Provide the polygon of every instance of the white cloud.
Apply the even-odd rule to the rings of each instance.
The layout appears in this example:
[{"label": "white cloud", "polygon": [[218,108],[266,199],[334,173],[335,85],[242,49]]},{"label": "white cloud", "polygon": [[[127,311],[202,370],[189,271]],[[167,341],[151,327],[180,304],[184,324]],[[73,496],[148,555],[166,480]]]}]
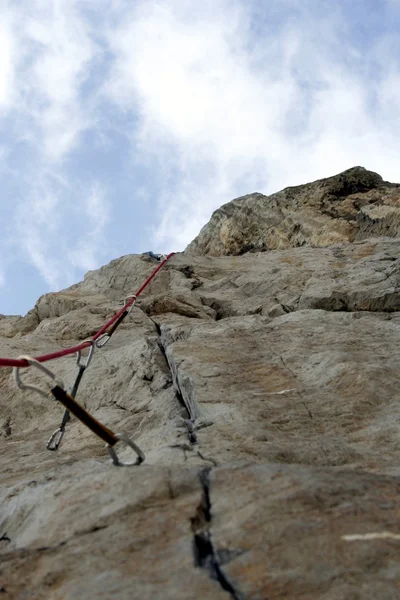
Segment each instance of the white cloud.
[{"label": "white cloud", "polygon": [[12,99],[14,80],[14,53],[13,42],[10,24],[6,18],[0,24],[0,111],[8,108],[11,103]]},{"label": "white cloud", "polygon": [[15,239],[15,244],[25,256],[27,261],[34,266],[49,286],[53,289],[59,288],[65,278],[71,275],[70,268],[64,266],[62,260],[57,258],[63,240],[59,236],[61,223],[59,206],[61,198],[55,194],[51,186],[49,177],[36,176],[32,175],[30,194],[17,204],[14,223]]},{"label": "white cloud", "polygon": [[96,53],[96,46],[91,38],[87,21],[79,12],[79,5],[76,1],[54,0],[50,3],[36,0],[30,6],[21,37],[21,44],[32,49],[33,59],[26,64],[24,71],[24,80],[22,84],[26,106],[26,110],[32,117],[36,126],[41,130],[41,147],[45,154],[47,160],[58,161],[71,151],[77,142],[79,134],[93,124],[91,115],[84,103],[82,87],[90,74],[90,64]]},{"label": "white cloud", "polygon": [[[399,70],[398,58],[394,64],[394,73],[383,70],[378,83],[365,76],[363,61],[373,64],[383,57],[379,47],[371,48],[364,58],[346,39],[347,26],[338,6],[325,15],[313,15],[312,3],[303,4],[286,2],[286,8],[292,10],[286,24],[268,27],[268,20],[274,13],[269,5],[259,16],[267,32],[255,39],[250,3],[220,0],[195,5],[172,0],[162,4],[150,1],[136,4],[135,9],[125,14],[118,31],[110,31],[110,43],[116,61],[106,92],[120,107],[135,110],[139,116],[139,128],[135,135],[138,152],[165,176],[174,171],[178,173],[176,186],[163,192],[160,199],[163,217],[155,235],[157,243],[180,248],[194,236],[213,210],[236,195],[256,190],[267,192],[332,174],[356,164],[381,171],[386,178],[397,178],[400,150],[391,125],[392,118],[397,118],[396,98]],[[370,106],[372,96],[376,104],[375,110]]]},{"label": "white cloud", "polygon": [[[98,47],[94,40],[90,22],[83,13],[86,3],[81,0],[32,0],[15,5],[4,0],[2,6],[6,24],[0,27],[0,110],[2,103],[10,109],[7,122],[3,121],[6,131],[13,136],[9,141],[9,152],[16,140],[21,144],[16,152],[34,148],[34,154],[29,154],[29,162],[18,165],[15,153],[13,176],[18,182],[18,200],[15,204],[14,225],[10,243],[22,253],[26,261],[35,267],[50,288],[59,288],[73,282],[78,270],[98,265],[104,242],[102,238],[106,216],[106,196],[93,181],[96,177],[94,173],[76,190],[71,189],[80,181],[65,168],[65,161],[79,146],[83,132],[96,126],[96,97],[84,90],[90,79],[92,66],[97,57]],[[96,208],[96,216],[88,213],[89,207]],[[4,162],[4,170],[11,168]],[[78,218],[83,211],[84,219]],[[11,96],[14,101],[12,107],[10,101]]]},{"label": "white cloud", "polygon": [[107,245],[105,238],[105,228],[109,220],[109,209],[105,191],[99,183],[93,183],[89,189],[81,189],[78,193],[70,183],[60,177],[54,178],[49,173],[41,177],[32,175],[30,195],[18,204],[14,223],[15,237],[15,246],[24,253],[26,260],[35,267],[51,290],[58,289],[74,282],[79,272],[97,267]]},{"label": "white cloud", "polygon": [[68,258],[70,263],[76,268],[86,270],[95,269],[98,265],[98,257],[102,250],[106,244],[105,237],[105,228],[110,219],[110,213],[105,191],[98,183],[93,185],[87,196],[82,199],[81,212],[86,224],[86,230],[84,235],[73,248],[68,251]]},{"label": "white cloud", "polygon": [[38,151],[44,154],[46,160],[58,161],[74,148],[82,132],[93,124],[93,114],[90,107],[82,102],[82,87],[90,76],[90,67],[98,52],[98,48],[92,37],[89,23],[80,10],[86,4],[76,0],[32,0],[15,3],[7,0],[0,0],[1,21],[0,26],[0,117],[4,115],[4,109],[12,109],[18,123],[18,134],[20,138],[36,144]]}]

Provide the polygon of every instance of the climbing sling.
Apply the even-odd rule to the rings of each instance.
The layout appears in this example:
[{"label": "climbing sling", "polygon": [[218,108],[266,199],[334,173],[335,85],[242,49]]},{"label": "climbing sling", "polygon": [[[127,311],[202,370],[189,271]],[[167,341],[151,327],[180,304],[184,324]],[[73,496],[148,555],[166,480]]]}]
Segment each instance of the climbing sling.
[{"label": "climbing sling", "polygon": [[[46,448],[52,451],[56,451],[60,445],[71,413],[96,435],[106,442],[106,447],[115,466],[123,466],[139,465],[144,461],[145,456],[141,449],[124,433],[115,433],[96,419],[80,404],[75,399],[76,394],[84,373],[91,363],[95,347],[100,349],[105,346],[119,325],[130,313],[137,298],[149,284],[160,270],[175,253],[171,253],[167,255],[156,255],[160,261],[157,267],[141,286],[135,294],[128,296],[122,309],[115,314],[92,338],[75,346],[37,357],[21,356],[17,359],[0,358],[0,367],[13,367],[14,379],[19,389],[34,391],[47,398],[51,396],[65,406],[64,414],[59,428],[52,434],[47,443]],[[71,354],[77,354],[78,373],[70,394],[65,391],[64,382],[42,363]],[[22,379],[20,370],[26,367],[34,367],[50,379],[50,381],[45,381],[47,391],[35,385],[25,383]],[[128,462],[121,461],[114,448],[119,441],[132,449],[137,456],[136,460]],[[82,358],[82,351],[87,348],[91,348],[85,359]]]}]

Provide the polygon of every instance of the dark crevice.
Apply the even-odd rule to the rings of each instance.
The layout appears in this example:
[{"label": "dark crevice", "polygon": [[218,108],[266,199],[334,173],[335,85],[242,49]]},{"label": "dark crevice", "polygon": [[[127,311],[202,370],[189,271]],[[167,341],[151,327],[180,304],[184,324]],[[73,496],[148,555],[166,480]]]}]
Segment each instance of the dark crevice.
[{"label": "dark crevice", "polygon": [[[190,451],[195,450],[194,446],[198,444],[198,440],[196,431],[197,427],[195,424],[196,418],[191,418],[190,411],[185,401],[177,381],[174,386],[175,395],[179,403],[184,409],[187,417],[182,419],[184,427],[186,428],[186,433],[189,444],[183,444],[181,443],[171,446],[179,448],[183,451],[185,460],[187,459],[187,452]],[[171,379],[174,380],[173,374],[162,339],[162,334],[160,325],[151,319],[155,325],[159,340],[157,342],[159,348],[171,373]],[[214,466],[217,466],[217,462],[212,458],[205,457],[198,449],[196,454],[203,460],[210,463]],[[204,423],[200,423],[198,427],[200,429],[208,426],[213,423],[206,422]]]},{"label": "dark crevice", "polygon": [[214,301],[208,306],[215,311],[215,320],[218,321],[222,319],[227,316],[223,308],[218,302]]},{"label": "dark crevice", "polygon": [[203,500],[202,504],[203,508],[203,513],[208,523],[211,522],[212,517],[211,516],[211,510],[210,487],[210,476],[211,468],[205,468],[200,472],[199,477],[203,490]]},{"label": "dark crevice", "polygon": [[213,464],[213,466],[218,466],[218,464],[216,460],[210,457],[211,458],[209,458],[205,456],[199,451],[197,451],[197,454],[201,460],[206,461],[204,462],[209,462]]},{"label": "dark crevice", "polygon": [[[200,300],[203,306],[207,306],[213,310],[215,314],[214,318],[216,322],[217,321],[234,316],[237,316],[237,313],[232,308],[228,301],[222,301],[213,297],[203,296],[199,296]],[[235,287],[239,287],[234,285]]]},{"label": "dark crevice", "polygon": [[[175,395],[179,403],[185,410],[188,419],[184,419],[186,425],[188,430],[188,439],[191,445],[197,443],[197,437],[192,428],[188,427],[186,423],[191,423],[189,411],[187,407],[182,394],[179,388],[175,386]],[[173,375],[168,359],[165,348],[162,342],[161,331],[161,327],[157,322],[150,318],[150,320],[154,323],[159,338],[157,344],[161,352],[170,371],[171,375],[171,379],[173,380]],[[164,388],[170,386],[170,381],[167,386],[165,384]]]},{"label": "dark crevice", "polygon": [[[158,336],[161,338],[161,328],[159,324],[150,317],[149,317],[150,319],[153,323],[155,325]],[[164,355],[165,355],[165,350],[164,353],[163,351]]]},{"label": "dark crevice", "polygon": [[196,275],[192,267],[188,265],[188,266],[178,269],[186,278],[190,280],[190,289],[193,290],[198,288],[202,286],[203,282]]},{"label": "dark crevice", "polygon": [[64,540],[52,546],[46,546],[38,547],[37,549],[33,549],[33,553],[34,551],[41,552],[50,552],[56,550],[61,547],[66,545],[69,540]]},{"label": "dark crevice", "polygon": [[4,425],[3,424],[3,429],[5,437],[10,437],[12,433],[11,424],[11,417],[8,417]]},{"label": "dark crevice", "polygon": [[168,471],[168,478],[167,482],[168,488],[169,498],[171,499],[175,499],[177,496],[172,483],[172,471],[170,468]]},{"label": "dark crevice", "polygon": [[189,278],[193,277],[194,273],[194,271],[192,267],[191,266],[187,266],[179,269],[178,270],[183,273],[186,278]]},{"label": "dark crevice", "polygon": [[210,494],[210,480],[209,478],[211,467],[207,467],[200,472],[199,476],[203,491],[201,500],[195,515],[191,520],[191,526],[193,534],[193,553],[195,566],[203,569],[208,573],[209,577],[220,585],[223,590],[230,594],[232,600],[244,600],[244,596],[238,591],[225,573],[222,568],[221,556],[215,548],[212,539],[211,527],[212,517],[212,508]]},{"label": "dark crevice", "polygon": [[330,312],[352,312],[377,313],[381,312],[388,313],[400,311],[400,296],[398,290],[394,289],[379,297],[363,297],[361,294],[358,298],[356,294],[351,295],[341,292],[333,292],[329,297],[317,298],[313,299],[306,308],[324,310]]},{"label": "dark crevice", "polygon": [[239,256],[243,255],[247,253],[251,253],[266,252],[270,249],[266,243],[264,242],[263,242],[259,244],[247,243],[245,244],[235,252],[234,253],[235,256]]},{"label": "dark crevice", "polygon": [[178,400],[182,407],[184,407],[188,414],[189,417],[189,414],[186,405],[181,392],[179,389],[175,389],[175,393]]},{"label": "dark crevice", "polygon": [[104,524],[100,525],[95,525],[86,530],[79,532],[79,535],[85,535],[99,531],[105,529],[110,525],[108,524]]},{"label": "dark crevice", "polygon": [[292,307],[288,307],[287,305],[280,303],[280,307],[281,306],[283,311],[287,314],[288,313],[293,312],[293,308]]},{"label": "dark crevice", "polygon": [[[159,338],[157,342],[158,347],[163,356],[168,367],[171,373],[171,377],[173,381],[173,379],[171,370],[166,352],[165,348],[161,340],[161,329],[158,323],[152,320],[156,327]],[[180,405],[184,407],[188,413],[187,408],[182,395],[179,389],[175,389],[175,393]],[[170,386],[172,382],[166,382],[168,383],[164,386],[165,388]]]},{"label": "dark crevice", "polygon": [[188,433],[188,437],[189,441],[193,444],[196,444],[197,442],[197,437],[195,433],[190,431]]}]

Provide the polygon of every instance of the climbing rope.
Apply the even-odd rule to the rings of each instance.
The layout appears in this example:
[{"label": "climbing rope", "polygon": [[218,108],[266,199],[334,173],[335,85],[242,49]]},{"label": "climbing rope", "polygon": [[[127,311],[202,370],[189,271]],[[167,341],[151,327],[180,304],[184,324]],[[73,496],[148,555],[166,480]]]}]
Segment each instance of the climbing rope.
[{"label": "climbing rope", "polygon": [[[95,342],[105,335],[109,339],[114,332],[116,328],[129,313],[131,308],[135,302],[137,298],[149,284],[155,276],[165,264],[175,253],[169,253],[160,263],[150,276],[146,280],[135,294],[130,296],[123,308],[118,312],[89,340],[81,343],[81,344],[44,355],[35,357],[37,361],[42,363],[65,356],[76,353],[83,350],[91,345],[92,341]],[[25,360],[19,359],[0,358],[0,367],[30,367],[29,363]],[[96,346],[101,347],[107,342],[101,342]],[[118,324],[113,329],[112,326],[118,321]]]},{"label": "climbing rope", "polygon": [[[106,443],[106,447],[114,465],[125,466],[137,465],[144,461],[145,457],[140,448],[126,435],[122,433],[115,433],[98,421],[82,406],[76,401],[75,397],[84,373],[89,366],[91,362],[95,348],[103,348],[121,323],[130,313],[138,297],[149,284],[158,272],[175,253],[171,253],[167,255],[158,255],[148,252],[149,257],[159,262],[158,266],[139,288],[135,294],[128,296],[122,309],[115,314],[91,339],[85,341],[78,345],[37,357],[21,356],[17,359],[0,358],[0,367],[14,367],[13,372],[17,387],[22,390],[32,390],[47,398],[51,395],[66,408],[59,428],[52,434],[47,443],[46,448],[52,451],[56,451],[60,445],[71,413]],[[63,381],[54,374],[49,368],[45,367],[42,363],[71,354],[77,354],[78,373],[70,394],[66,393]],[[47,391],[34,385],[28,384],[22,381],[20,370],[26,367],[33,367],[45,374],[51,380],[46,382]],[[137,456],[136,460],[131,462],[124,462],[119,459],[114,447],[118,442],[122,442],[133,450]],[[87,348],[91,348],[85,359],[82,358],[82,351]]]}]

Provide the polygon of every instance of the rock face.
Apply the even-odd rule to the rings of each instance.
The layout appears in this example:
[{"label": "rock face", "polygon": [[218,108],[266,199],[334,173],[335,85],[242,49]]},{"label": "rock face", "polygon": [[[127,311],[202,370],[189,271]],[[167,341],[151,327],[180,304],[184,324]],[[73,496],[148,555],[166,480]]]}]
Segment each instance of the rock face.
[{"label": "rock face", "polygon": [[351,242],[373,236],[398,236],[400,231],[400,185],[384,182],[380,175],[360,167],[354,167],[335,176],[304,185],[289,187],[277,193],[267,196],[258,193],[250,194],[227,203],[213,213],[210,221],[188,247],[186,251],[196,255],[208,254],[212,256],[239,255],[249,251],[263,251],[308,245],[315,247],[323,247],[342,242]]},{"label": "rock face", "polygon": [[[105,347],[95,351],[93,361],[84,374],[77,398],[103,424],[128,433],[147,455],[140,467],[114,468],[101,441],[73,418],[57,453],[45,450],[46,441],[61,419],[63,407],[49,398],[15,388],[10,369],[0,369],[0,593],[7,599],[180,599],[297,600],[398,599],[400,595],[400,430],[400,406],[398,400],[400,340],[400,239],[393,228],[385,238],[377,227],[373,237],[342,242],[315,248],[307,246],[216,257],[208,255],[219,239],[216,216],[209,226],[210,247],[202,255],[176,254],[159,274]],[[0,318],[1,356],[38,355],[88,339],[118,307],[118,303],[136,290],[155,267],[146,256],[129,255],[87,274],[84,281],[61,292],[42,296],[27,316]],[[379,176],[357,168],[339,177],[313,184],[315,212],[323,189],[374,195],[373,207],[395,206],[396,185],[382,183]],[[47,364],[70,387],[78,371],[73,358],[68,357]],[[228,205],[232,219],[239,224],[243,201]],[[28,382],[40,383],[43,377],[31,369],[23,374]],[[298,214],[310,218],[298,199]],[[359,174],[364,176],[364,188],[361,192]],[[340,220],[330,216],[332,229]]]}]

